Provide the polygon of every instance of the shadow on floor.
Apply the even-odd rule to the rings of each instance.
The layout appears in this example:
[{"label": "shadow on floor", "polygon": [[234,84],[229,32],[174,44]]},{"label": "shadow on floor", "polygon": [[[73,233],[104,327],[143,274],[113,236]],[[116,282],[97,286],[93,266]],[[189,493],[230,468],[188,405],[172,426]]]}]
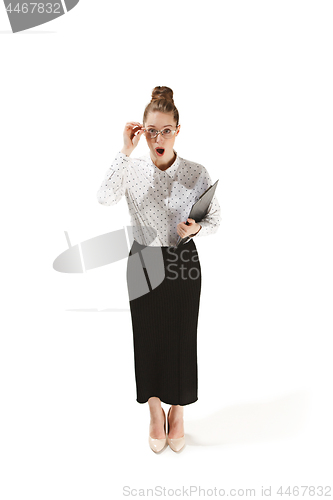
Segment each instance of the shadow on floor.
[{"label": "shadow on floor", "polygon": [[263,441],[288,437],[297,433],[305,420],[309,409],[309,393],[305,391],[298,391],[275,400],[235,405],[224,408],[199,420],[185,421],[186,444],[190,446],[208,446]]}]

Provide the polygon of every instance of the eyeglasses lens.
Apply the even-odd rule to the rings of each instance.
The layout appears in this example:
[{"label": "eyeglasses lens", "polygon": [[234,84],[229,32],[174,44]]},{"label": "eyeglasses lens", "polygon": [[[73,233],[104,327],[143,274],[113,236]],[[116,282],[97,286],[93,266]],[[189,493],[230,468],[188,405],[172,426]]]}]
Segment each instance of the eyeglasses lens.
[{"label": "eyeglasses lens", "polygon": [[[161,135],[162,135],[164,139],[171,138],[174,136],[175,130],[168,129],[164,129],[166,130],[161,131]],[[157,137],[159,131],[155,129],[153,129],[149,128],[151,129],[146,129],[146,136],[151,139],[153,139]]]}]

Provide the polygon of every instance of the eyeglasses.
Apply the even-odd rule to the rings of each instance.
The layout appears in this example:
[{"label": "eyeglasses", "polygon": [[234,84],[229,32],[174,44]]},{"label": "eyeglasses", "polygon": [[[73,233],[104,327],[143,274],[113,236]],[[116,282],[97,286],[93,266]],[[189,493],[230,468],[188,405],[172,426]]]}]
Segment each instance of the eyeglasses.
[{"label": "eyeglasses", "polygon": [[148,128],[150,129],[143,129],[148,137],[151,139],[157,138],[156,137],[160,134],[164,137],[162,138],[168,139],[173,137],[177,130],[172,130],[168,128],[165,129],[160,131],[157,130],[152,128]]}]

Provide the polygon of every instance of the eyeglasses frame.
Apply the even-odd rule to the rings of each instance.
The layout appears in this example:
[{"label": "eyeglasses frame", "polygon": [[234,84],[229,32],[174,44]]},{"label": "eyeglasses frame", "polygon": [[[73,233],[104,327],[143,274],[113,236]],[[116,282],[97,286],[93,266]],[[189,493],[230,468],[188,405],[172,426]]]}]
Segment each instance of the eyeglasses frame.
[{"label": "eyeglasses frame", "polygon": [[[172,133],[171,137],[170,136],[168,137],[169,136],[164,136],[163,131],[164,130],[157,131],[156,135],[153,137],[149,137],[152,139],[153,139],[157,138],[159,134],[161,134],[163,138],[167,139],[170,138],[172,138],[177,131],[177,130],[180,125],[180,124],[176,126],[176,130],[173,130],[171,131]],[[144,132],[148,132],[148,130],[144,128],[143,130]]]}]

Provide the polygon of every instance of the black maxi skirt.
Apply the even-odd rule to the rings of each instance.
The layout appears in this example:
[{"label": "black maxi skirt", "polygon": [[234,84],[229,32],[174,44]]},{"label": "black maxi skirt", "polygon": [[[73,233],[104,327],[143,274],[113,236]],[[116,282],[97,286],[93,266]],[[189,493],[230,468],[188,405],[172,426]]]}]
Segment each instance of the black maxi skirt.
[{"label": "black maxi skirt", "polygon": [[[201,268],[195,242],[191,239],[178,247],[159,246],[155,247],[142,245],[134,240],[127,260],[127,281],[133,333],[135,378],[136,378],[137,402],[144,403],[151,397],[158,397],[162,402],[172,405],[188,405],[198,400],[197,334],[197,330],[201,288]],[[142,290],[136,294],[136,298],[131,298],[130,290],[137,285],[144,276]],[[155,267],[150,264],[153,260]]]}]

